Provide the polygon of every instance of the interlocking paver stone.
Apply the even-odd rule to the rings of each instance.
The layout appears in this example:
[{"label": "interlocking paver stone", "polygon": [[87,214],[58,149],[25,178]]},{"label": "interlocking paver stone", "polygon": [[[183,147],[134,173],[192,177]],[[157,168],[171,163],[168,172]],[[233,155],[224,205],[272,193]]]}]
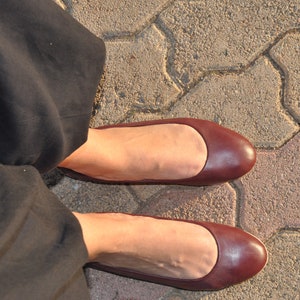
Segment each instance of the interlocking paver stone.
[{"label": "interlocking paver stone", "polygon": [[254,234],[262,238],[266,238],[275,233],[278,229],[286,227],[300,227],[300,207],[299,203],[300,195],[299,185],[300,181],[300,133],[287,144],[279,150],[275,152],[267,151],[259,151],[256,165],[253,170],[241,179],[244,189],[244,199],[241,211],[241,223],[244,229],[249,230]]},{"label": "interlocking paver stone", "polygon": [[166,27],[166,32],[174,45],[173,50],[173,56],[175,73],[184,85],[188,85],[202,76],[200,70],[216,70],[227,68],[237,69],[248,64],[252,61],[272,43],[278,35],[292,28],[299,27],[300,23],[299,16],[300,4],[298,0],[282,1],[283,0],[265,1],[258,0],[250,1],[220,1],[216,0],[184,1],[179,0],[174,2],[169,8],[160,15],[160,19],[162,23],[161,27]]},{"label": "interlocking paver stone", "polygon": [[236,191],[228,184],[223,184],[223,185],[205,188],[195,188],[183,187],[165,190],[158,194],[144,205],[138,212],[142,214],[162,216],[165,217],[207,221],[212,221],[231,225],[235,225],[236,213]]},{"label": "interlocking paver stone", "polygon": [[176,291],[172,292],[166,296],[165,297],[164,296],[162,300],[184,300],[186,299],[184,295],[180,293],[182,292],[179,291]]},{"label": "interlocking paver stone", "polygon": [[147,1],[133,0],[129,1],[127,0],[122,1],[116,0],[105,1],[93,0],[73,0],[72,11],[73,16],[88,28],[95,34],[99,36],[116,36],[133,34],[143,29],[143,27],[147,25],[152,18],[163,9],[170,0],[155,0]]},{"label": "interlocking paver stone", "polygon": [[137,197],[139,202],[144,202],[151,198],[163,189],[168,188],[163,185],[132,185],[129,187]]},{"label": "interlocking paver stone", "polygon": [[235,74],[219,75],[213,74],[208,76],[193,89],[184,97],[177,102],[169,112],[167,116],[188,116],[213,120],[218,122],[241,133],[250,139],[256,146],[263,147],[276,147],[280,146],[288,140],[299,129],[296,123],[286,114],[281,105],[280,92],[281,83],[279,74],[267,58],[262,57],[253,66],[240,75]]},{"label": "interlocking paver stone", "polygon": [[121,185],[109,185],[88,183],[70,179],[65,177],[57,184],[51,188],[52,190],[61,200],[67,207],[74,211],[87,212],[109,212],[113,211],[118,212],[134,212],[138,206],[132,194],[128,191],[126,187]]},{"label": "interlocking paver stone", "polygon": [[160,285],[144,282],[118,276],[115,275],[88,269],[87,273],[88,277],[88,284],[93,300],[110,300],[114,299],[119,300],[148,300],[161,299],[162,296],[170,292],[172,288]]},{"label": "interlocking paver stone", "polygon": [[300,58],[300,32],[289,34],[271,49],[270,53],[274,60],[280,65],[283,70],[285,74],[285,79],[284,104],[285,106],[296,120],[300,123]]},{"label": "interlocking paver stone", "polygon": [[155,26],[151,26],[135,39],[116,41],[111,41],[106,43],[107,49],[107,59],[106,78],[103,89],[103,96],[100,103],[100,110],[96,117],[101,123],[104,120],[116,121],[124,118],[127,113],[134,109],[137,110],[148,111],[160,109],[172,101],[175,101],[180,91],[166,72],[166,62],[167,44],[165,38]]}]

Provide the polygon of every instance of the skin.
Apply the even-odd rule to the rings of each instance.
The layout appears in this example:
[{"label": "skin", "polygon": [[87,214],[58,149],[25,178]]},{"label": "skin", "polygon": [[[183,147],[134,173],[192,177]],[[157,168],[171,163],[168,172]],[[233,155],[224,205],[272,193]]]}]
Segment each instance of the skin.
[{"label": "skin", "polygon": [[203,277],[211,271],[216,262],[218,254],[216,242],[208,230],[201,226],[179,221],[153,219],[155,218],[112,213],[96,214],[92,213],[88,214],[83,214],[73,213],[81,225],[84,239],[89,255],[89,261],[97,261],[104,265],[115,267],[121,267],[138,271],[148,274],[164,276],[173,278],[190,279],[195,279]]},{"label": "skin", "polygon": [[179,179],[191,177],[199,173],[205,165],[207,154],[206,144],[201,136],[196,130],[189,126],[177,124],[166,124],[164,125],[156,125],[137,127],[113,128],[101,130],[91,129],[89,130],[87,142],[74,152],[61,163],[60,166],[71,169],[83,174],[96,178],[120,181],[121,180],[162,179]]},{"label": "skin", "polygon": [[[201,226],[179,221],[161,220],[150,217],[111,213],[98,213],[82,214],[73,212],[81,226],[84,240],[89,256],[89,261],[97,261],[104,265],[128,268],[149,274],[186,279],[195,279],[203,277],[211,271],[217,261],[218,251],[215,240],[208,230]],[[180,179],[195,176],[203,169],[207,158],[207,149],[204,141],[197,131],[187,125],[173,124],[166,124],[137,127],[113,128],[101,130],[89,129],[87,142],[65,159],[60,165],[91,177],[118,181],[127,180],[158,179]]]}]

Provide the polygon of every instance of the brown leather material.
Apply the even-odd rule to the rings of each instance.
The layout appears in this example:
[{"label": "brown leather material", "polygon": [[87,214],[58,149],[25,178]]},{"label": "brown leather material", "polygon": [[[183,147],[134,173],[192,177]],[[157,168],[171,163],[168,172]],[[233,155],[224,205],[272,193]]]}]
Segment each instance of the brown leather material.
[{"label": "brown leather material", "polygon": [[61,168],[66,175],[72,178],[80,180],[102,183],[119,183],[144,184],[148,183],[165,184],[196,185],[211,185],[225,182],[239,178],[251,170],[256,160],[256,153],[252,145],[246,138],[235,132],[210,121],[190,118],[177,118],[175,119],[169,119],[120,124],[104,126],[97,128],[101,130],[118,127],[133,127],[154,125],[163,124],[182,124],[190,126],[196,130],[203,138],[207,147],[207,159],[204,167],[200,173],[193,177],[175,180],[156,180],[156,179],[136,181],[110,181],[92,178],[67,169]]},{"label": "brown leather material", "polygon": [[216,241],[218,248],[218,258],[216,263],[212,270],[204,277],[197,279],[177,279],[159,276],[155,276],[123,268],[115,268],[103,265],[96,262],[89,263],[85,266],[95,269],[131,278],[169,286],[177,288],[196,291],[205,290],[219,290],[244,281],[252,277],[262,270],[266,264],[268,256],[267,251],[263,243],[253,236],[238,228],[220,224],[205,222],[201,222],[181,220],[176,221],[193,223],[205,227],[212,234]]}]

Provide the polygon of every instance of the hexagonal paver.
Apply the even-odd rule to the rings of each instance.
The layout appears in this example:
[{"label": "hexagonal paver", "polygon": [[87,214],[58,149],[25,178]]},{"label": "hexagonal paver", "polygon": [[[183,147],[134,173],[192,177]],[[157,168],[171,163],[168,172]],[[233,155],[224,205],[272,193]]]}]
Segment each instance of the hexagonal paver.
[{"label": "hexagonal paver", "polygon": [[166,59],[167,45],[165,39],[155,26],[151,26],[134,40],[123,40],[107,42],[107,56],[106,79],[103,88],[103,95],[100,104],[99,112],[96,117],[99,121],[99,125],[104,120],[116,121],[123,118],[129,112],[134,109],[137,110],[148,111],[160,109],[177,99],[180,91],[168,75],[166,71]]},{"label": "hexagonal paver", "polygon": [[169,0],[158,0],[146,1],[132,0],[130,1],[126,0],[122,1],[114,0],[109,1],[89,0],[73,0],[72,9],[72,15],[95,34],[99,36],[110,36],[131,35],[143,29],[150,21],[153,18],[165,7]]},{"label": "hexagonal paver", "polygon": [[300,123],[300,59],[299,61],[300,53],[300,32],[294,33],[288,35],[277,44],[271,49],[270,54],[276,62],[280,65],[283,70],[285,74],[285,83],[284,100],[284,104],[294,118]]},{"label": "hexagonal paver", "polygon": [[218,186],[193,188],[189,187],[180,187],[164,190],[159,193],[139,209],[138,213],[147,215],[160,216],[174,218],[196,220],[205,221],[209,221],[231,225],[235,226],[236,218],[236,191],[228,184],[223,184]]},{"label": "hexagonal paver", "polygon": [[162,300],[184,300],[187,298],[180,292],[182,291],[177,290],[175,290],[173,291],[164,297],[160,299]]},{"label": "hexagonal paver", "polygon": [[298,0],[284,1],[280,0],[268,1],[263,1],[259,0],[251,1],[244,0],[240,1],[220,1],[216,0],[208,1],[184,1],[180,0],[175,2],[167,10],[160,15],[161,26],[168,36],[174,45],[173,53],[174,65],[174,70],[182,84],[187,85],[198,79],[201,74],[199,70],[216,70],[227,68],[232,68],[236,69],[246,65],[261,53],[274,41],[276,37],[289,29],[294,28],[300,25],[299,15],[300,5]]},{"label": "hexagonal paver", "polygon": [[159,185],[149,185],[145,184],[147,185],[130,185],[129,188],[137,197],[137,200],[139,203],[144,202],[151,198],[162,190],[166,188],[169,188],[169,186]]},{"label": "hexagonal paver", "polygon": [[244,199],[241,210],[241,223],[243,228],[264,239],[275,233],[278,229],[288,227],[296,228],[300,226],[300,208],[299,204],[300,194],[299,186],[300,178],[300,133],[282,148],[276,152],[262,151],[258,151],[258,159],[256,165],[253,170],[241,179],[244,189]]},{"label": "hexagonal paver", "polygon": [[52,192],[56,194],[60,198],[61,202],[73,211],[86,212],[134,212],[138,206],[134,199],[133,195],[127,190],[126,186],[118,185],[95,184],[91,183],[74,180],[64,177],[60,182],[51,188]]},{"label": "hexagonal paver", "polygon": [[87,278],[89,289],[90,289],[91,299],[96,300],[110,300],[115,299],[121,300],[125,299],[136,300],[140,300],[161,299],[162,296],[169,292],[172,288],[165,286],[145,282],[131,279],[95,270],[87,269]]},{"label": "hexagonal paver", "polygon": [[279,147],[295,134],[298,129],[297,125],[285,112],[281,105],[280,93],[281,83],[280,75],[269,61],[269,60],[263,57],[256,62],[253,66],[241,74],[213,75],[209,75],[185,96],[177,102],[169,112],[168,116],[172,117],[187,116],[208,119],[216,121],[222,125],[228,127],[241,133],[247,137],[258,147]]}]

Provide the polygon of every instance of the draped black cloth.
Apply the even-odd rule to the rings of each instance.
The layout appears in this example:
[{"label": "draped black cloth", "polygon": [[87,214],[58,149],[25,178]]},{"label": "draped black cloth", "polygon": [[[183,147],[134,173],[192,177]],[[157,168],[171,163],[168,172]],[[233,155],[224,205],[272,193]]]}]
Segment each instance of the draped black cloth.
[{"label": "draped black cloth", "polygon": [[87,257],[79,223],[73,215],[47,188],[41,179],[40,173],[46,172],[54,168],[61,161],[86,141],[88,126],[92,108],[92,103],[103,68],[105,57],[105,48],[103,42],[92,34],[51,0],[0,0],[0,299],[87,299],[88,293],[82,269]]}]

